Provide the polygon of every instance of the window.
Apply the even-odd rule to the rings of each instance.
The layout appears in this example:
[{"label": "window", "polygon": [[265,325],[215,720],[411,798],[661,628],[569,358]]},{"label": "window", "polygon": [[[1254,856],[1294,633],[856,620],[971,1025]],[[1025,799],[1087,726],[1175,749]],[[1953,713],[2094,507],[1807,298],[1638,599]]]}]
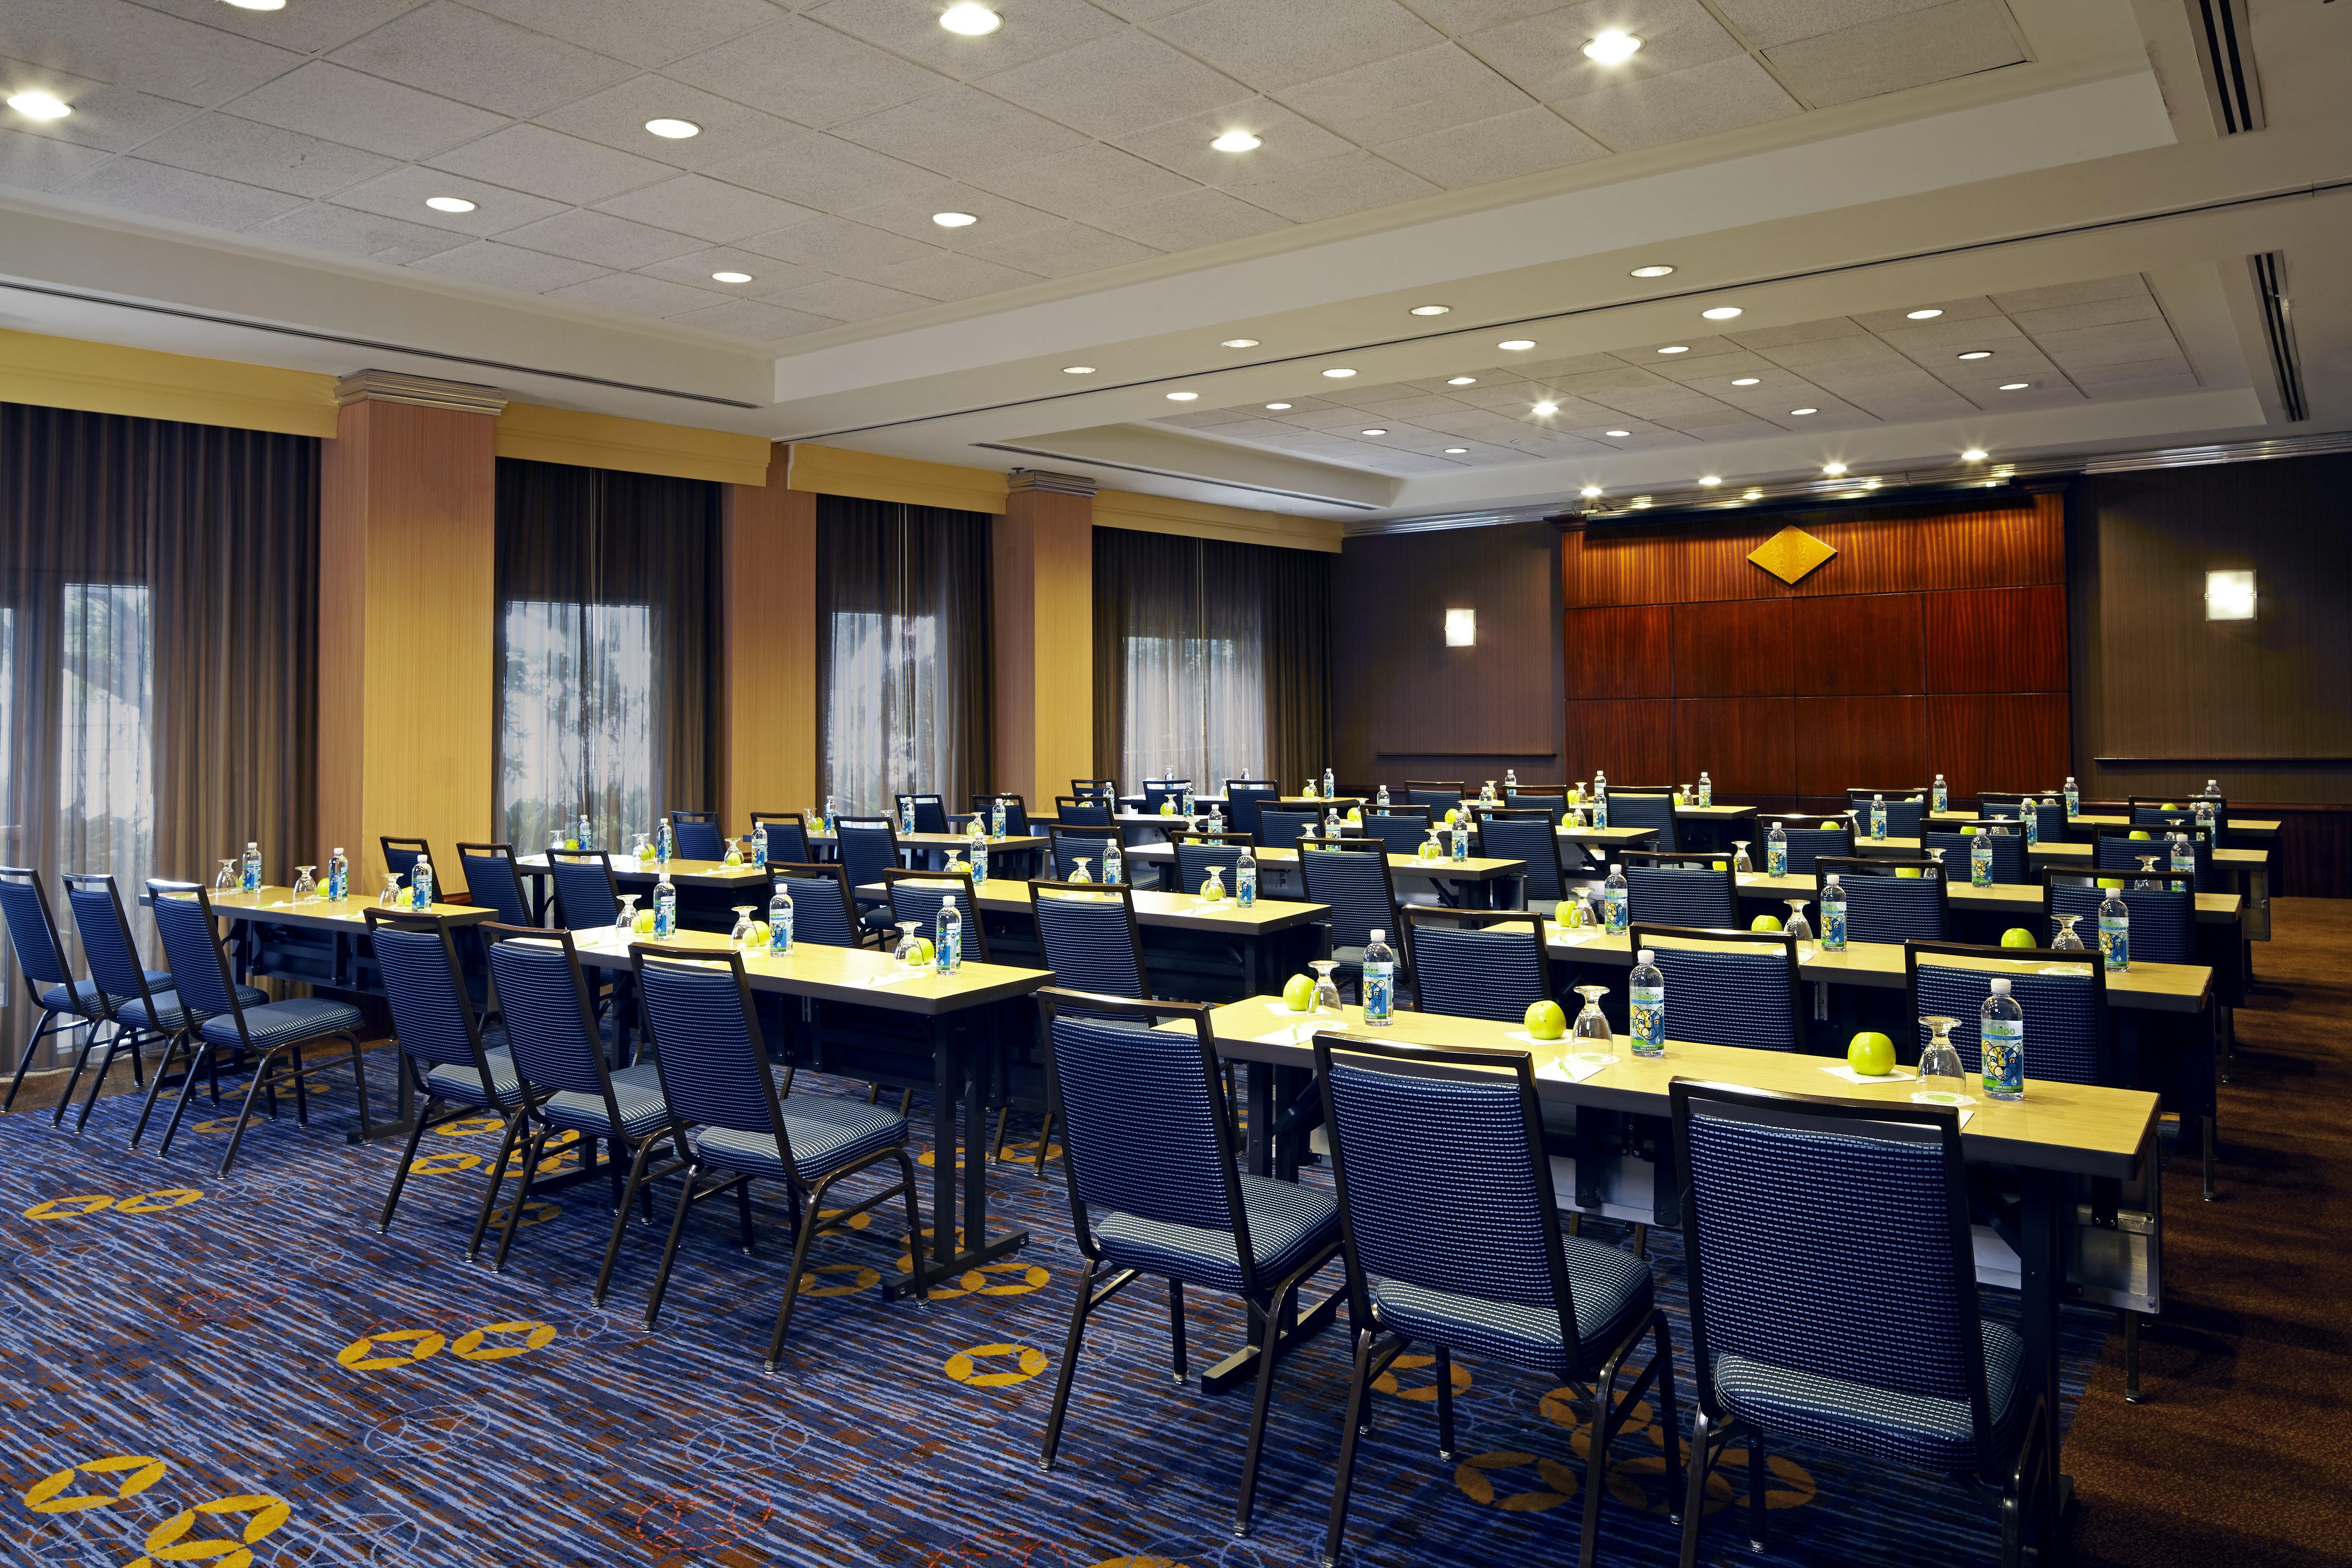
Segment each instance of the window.
[{"label": "window", "polygon": [[500,731],[500,791],[503,837],[521,853],[536,853],[558,827],[569,826],[585,811],[600,847],[623,848],[655,827],[653,763],[654,617],[650,606],[512,600],[505,605]]},{"label": "window", "polygon": [[152,761],[153,666],[149,589],[142,585],[71,583],[63,588],[60,626],[57,834],[60,870],[114,873],[127,903],[137,896],[155,866]]},{"label": "window", "polygon": [[826,714],[827,790],[847,812],[885,812],[897,793],[940,788],[953,740],[942,725],[947,712],[939,690],[938,621],[936,616],[844,611],[831,616],[831,696]]},{"label": "window", "polygon": [[1261,668],[1254,616],[1242,636],[1129,636],[1125,638],[1127,692],[1126,743],[1118,776],[1133,785],[1171,772],[1207,790],[1220,790],[1227,778],[1260,777],[1265,742]]}]

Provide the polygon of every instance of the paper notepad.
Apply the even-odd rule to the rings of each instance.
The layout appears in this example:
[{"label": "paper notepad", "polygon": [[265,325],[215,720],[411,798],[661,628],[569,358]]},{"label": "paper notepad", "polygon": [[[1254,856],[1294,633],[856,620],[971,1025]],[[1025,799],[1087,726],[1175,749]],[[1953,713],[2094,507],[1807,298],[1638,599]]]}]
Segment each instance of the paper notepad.
[{"label": "paper notepad", "polygon": [[[1545,1064],[1537,1069],[1538,1076],[1562,1079],[1571,1082],[1582,1082],[1615,1064],[1612,1062],[1579,1060],[1573,1054]],[[1538,1042],[1523,1033],[1514,1033],[1510,1037],[1536,1045],[1549,1045],[1554,1042]]]},{"label": "paper notepad", "polygon": [[1886,1075],[1875,1077],[1860,1074],[1849,1065],[1840,1064],[1822,1067],[1820,1070],[1854,1084],[1889,1083],[1916,1080],[1916,1074],[1907,1069],[1897,1068]]}]

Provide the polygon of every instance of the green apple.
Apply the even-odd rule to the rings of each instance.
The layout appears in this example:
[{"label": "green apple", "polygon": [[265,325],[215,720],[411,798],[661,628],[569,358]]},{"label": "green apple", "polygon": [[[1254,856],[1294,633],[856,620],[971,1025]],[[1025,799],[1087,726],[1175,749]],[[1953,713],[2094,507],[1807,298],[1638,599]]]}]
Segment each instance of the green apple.
[{"label": "green apple", "polygon": [[1204,879],[1199,890],[1199,897],[1213,901],[1223,899],[1225,892],[1221,878],[1213,876]]},{"label": "green apple", "polygon": [[1351,824],[1360,825],[1363,820],[1361,807],[1351,807],[1347,814],[1345,820]]},{"label": "green apple", "polygon": [[934,944],[929,939],[917,938],[913,965],[927,967],[936,963],[937,955]]},{"label": "green apple", "polygon": [[1711,868],[1717,870],[1729,870],[1729,862],[1723,860],[1713,860],[1711,864]]},{"label": "green apple", "polygon": [[1435,842],[1425,840],[1417,848],[1417,857],[1427,861],[1441,858],[1442,853]]},{"label": "green apple", "polygon": [[1290,977],[1284,985],[1282,996],[1286,1006],[1293,1012],[1304,1013],[1311,1010],[1315,990],[1315,984],[1311,977],[1303,973],[1297,973]]},{"label": "green apple", "polygon": [[1878,1032],[1861,1032],[1852,1037],[1847,1052],[1848,1066],[1857,1074],[1871,1077],[1884,1077],[1895,1067],[1895,1058],[1893,1044],[1888,1035]]},{"label": "green apple", "polygon": [[2128,837],[2131,840],[2141,841],[2151,841],[2151,834],[2146,829],[2134,829],[2129,832]]},{"label": "green apple", "polygon": [[2032,932],[2024,928],[2009,928],[2000,937],[2000,945],[2005,948],[2035,948],[2037,943]]},{"label": "green apple", "polygon": [[1444,821],[1445,825],[1451,826],[1456,823],[1460,815],[1458,808],[1449,808],[1444,812]]},{"label": "green apple", "polygon": [[1163,798],[1159,810],[1160,816],[1175,816],[1176,809],[1174,800]]},{"label": "green apple", "polygon": [[1780,918],[1768,914],[1757,915],[1751,921],[1749,929],[1753,931],[1765,932],[1778,932],[1783,931],[1783,923]]},{"label": "green apple", "polygon": [[1975,825],[1965,825],[1960,827],[1960,832],[1963,836],[1973,837],[1979,831]]},{"label": "green apple", "polygon": [[1905,867],[1895,868],[1895,875],[1897,879],[1918,879],[1922,874],[1921,868],[1915,867]]},{"label": "green apple", "polygon": [[2177,810],[2179,808],[2175,803],[2165,802],[2160,809],[2168,810]]},{"label": "green apple", "polygon": [[772,930],[766,921],[752,921],[746,939],[752,949],[764,950],[772,944]]},{"label": "green apple", "polygon": [[1563,1010],[1556,1002],[1547,999],[1530,1005],[1524,1015],[1524,1023],[1527,1033],[1535,1039],[1547,1041],[1559,1039],[1565,1036],[1567,1022]]},{"label": "green apple", "polygon": [[656,924],[655,914],[650,910],[639,910],[635,914],[633,923],[633,931],[641,934],[649,934],[654,931]]},{"label": "green apple", "polygon": [[1833,821],[1824,820],[1819,824],[1821,830],[1831,831],[1836,830],[1841,825]]},{"label": "green apple", "polygon": [[2096,886],[2102,889],[2121,889],[2123,884],[2120,879],[2113,879],[2102,878],[2096,879]]}]

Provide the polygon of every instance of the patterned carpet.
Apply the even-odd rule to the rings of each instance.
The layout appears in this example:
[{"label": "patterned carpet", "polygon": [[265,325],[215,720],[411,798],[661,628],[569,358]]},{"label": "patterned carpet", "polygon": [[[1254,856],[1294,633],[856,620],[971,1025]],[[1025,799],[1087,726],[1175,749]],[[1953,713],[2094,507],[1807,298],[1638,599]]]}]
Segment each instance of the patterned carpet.
[{"label": "patterned carpet", "polygon": [[[611,1215],[601,1181],[529,1209],[505,1276],[463,1262],[462,1245],[497,1135],[480,1120],[432,1134],[390,1237],[372,1227],[398,1151],[343,1143],[352,1108],[348,1067],[320,1070],[313,1124],[257,1127],[228,1180],[212,1176],[226,1125],[204,1123],[165,1159],[123,1152],[135,1099],[105,1100],[79,1141],[23,1112],[0,1121],[0,1434],[10,1568],[394,1564],[429,1568],[885,1563],[935,1568],[1271,1568],[1316,1561],[1345,1390],[1345,1334],[1327,1334],[1281,1370],[1255,1536],[1236,1542],[1228,1530],[1247,1396],[1205,1400],[1168,1382],[1164,1297],[1140,1284],[1090,1331],[1057,1472],[1034,1467],[1077,1265],[1061,1189],[1011,1163],[991,1174],[997,1215],[1034,1231],[1030,1249],[926,1309],[880,1301],[873,1270],[898,1251],[900,1222],[878,1212],[866,1235],[819,1243],[820,1299],[803,1300],[778,1376],[759,1371],[786,1247],[772,1232],[752,1258],[737,1251],[731,1203],[697,1212],[657,1330],[640,1321],[658,1236],[635,1228],[606,1310],[587,1299]],[[1437,1460],[1425,1359],[1382,1390],[1350,1517],[1351,1564],[1495,1566],[1573,1559],[1584,1441],[1562,1393],[1505,1368],[1456,1367],[1463,1465]],[[1959,1483],[1797,1449],[1771,1456],[1772,1550],[1756,1557],[1728,1513],[1703,1539],[1706,1563],[1878,1564],[1924,1552],[1954,1565],[1998,1559],[1992,1505]],[[1652,1425],[1610,1474],[1603,1525],[1604,1562],[1671,1563],[1676,1537],[1663,1517],[1663,1430]],[[2068,1313],[2064,1384],[2070,1411],[2108,1327],[2105,1314]],[[1192,1294],[1195,1369],[1238,1340],[1237,1309]],[[1654,1249],[1682,1358],[1688,1354],[1673,1237]],[[1855,1325],[1894,1350],[1902,1323]],[[1718,1479],[1713,1512],[1741,1496]]]}]

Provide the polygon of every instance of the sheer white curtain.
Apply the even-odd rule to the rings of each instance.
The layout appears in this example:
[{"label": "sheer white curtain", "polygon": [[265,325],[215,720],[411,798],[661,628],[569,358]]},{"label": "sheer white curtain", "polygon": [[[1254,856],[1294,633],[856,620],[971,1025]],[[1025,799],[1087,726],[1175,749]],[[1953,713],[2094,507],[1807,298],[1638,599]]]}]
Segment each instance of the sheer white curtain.
[{"label": "sheer white curtain", "polygon": [[60,607],[57,846],[60,870],[113,873],[129,908],[155,866],[155,809],[153,767],[154,669],[150,593],[143,584],[67,584]]},{"label": "sheer white curtain", "polygon": [[1265,710],[1255,627],[1245,636],[1129,636],[1125,640],[1127,694],[1126,740],[1118,776],[1129,790],[1171,771],[1180,778],[1189,778],[1205,794],[1222,790],[1227,778],[1257,777],[1265,745]]},{"label": "sheer white curtain", "polygon": [[656,808],[653,796],[654,613],[651,606],[512,599],[505,607],[500,752],[505,837],[520,853],[535,853],[585,812],[599,847],[626,849],[635,834],[654,831]]},{"label": "sheer white curtain", "polygon": [[826,716],[826,788],[845,812],[887,812],[896,793],[940,788],[955,740],[948,726],[949,706],[941,700],[938,618],[935,615],[839,611],[831,616],[831,689]]}]

